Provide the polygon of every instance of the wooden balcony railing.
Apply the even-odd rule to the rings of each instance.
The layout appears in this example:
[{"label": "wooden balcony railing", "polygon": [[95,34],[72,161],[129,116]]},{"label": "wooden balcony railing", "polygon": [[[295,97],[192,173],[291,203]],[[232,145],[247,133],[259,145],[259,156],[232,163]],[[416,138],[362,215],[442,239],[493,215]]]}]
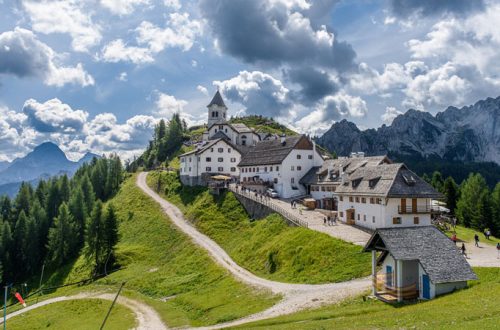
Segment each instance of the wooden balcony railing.
[{"label": "wooden balcony railing", "polygon": [[429,205],[419,205],[415,207],[410,205],[411,206],[402,207],[400,204],[398,207],[398,213],[401,214],[418,214],[431,213],[431,206]]}]

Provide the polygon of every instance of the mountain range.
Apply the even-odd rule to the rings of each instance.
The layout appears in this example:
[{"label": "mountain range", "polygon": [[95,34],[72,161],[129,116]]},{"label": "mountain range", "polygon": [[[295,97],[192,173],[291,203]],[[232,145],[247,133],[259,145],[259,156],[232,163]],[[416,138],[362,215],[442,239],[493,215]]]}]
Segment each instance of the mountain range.
[{"label": "mountain range", "polygon": [[66,174],[71,177],[83,163],[91,161],[95,157],[99,156],[89,152],[76,162],[70,161],[62,150],[55,144],[50,142],[46,142],[38,146],[24,157],[15,159],[12,163],[4,162],[0,163],[0,195],[5,194],[14,195],[22,182],[27,182],[36,183],[41,179],[50,177],[56,175],[61,175]]},{"label": "mountain range", "polygon": [[340,156],[346,156],[353,152],[364,151],[367,155],[396,154],[407,156],[436,157],[449,161],[466,162],[494,162],[500,165],[500,97],[495,99],[491,98],[479,101],[473,105],[460,108],[450,107],[434,116],[428,112],[410,109],[405,113],[396,117],[390,126],[384,125],[376,129],[360,130],[354,123],[343,120],[334,124],[324,135],[316,140],[319,144]]}]

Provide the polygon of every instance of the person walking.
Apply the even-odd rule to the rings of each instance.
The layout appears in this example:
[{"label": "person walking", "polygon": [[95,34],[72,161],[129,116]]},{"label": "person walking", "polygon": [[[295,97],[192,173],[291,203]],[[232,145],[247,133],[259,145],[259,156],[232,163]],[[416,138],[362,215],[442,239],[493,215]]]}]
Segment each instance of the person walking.
[{"label": "person walking", "polygon": [[467,260],[466,248],[464,243],[462,243],[462,245],[461,249],[462,255],[464,255]]},{"label": "person walking", "polygon": [[500,257],[500,242],[499,243],[498,242],[496,246],[497,250],[497,259],[499,259]]},{"label": "person walking", "polygon": [[488,228],[488,230],[486,232],[487,239],[490,240],[491,232]]},{"label": "person walking", "polygon": [[323,220],[324,220],[324,226],[326,226],[327,219],[325,216]]},{"label": "person walking", "polygon": [[479,237],[476,233],[474,237],[475,242],[475,246],[478,247],[479,247]]},{"label": "person walking", "polygon": [[455,246],[457,242],[457,238],[456,233],[454,233],[451,238],[452,240],[455,244]]}]

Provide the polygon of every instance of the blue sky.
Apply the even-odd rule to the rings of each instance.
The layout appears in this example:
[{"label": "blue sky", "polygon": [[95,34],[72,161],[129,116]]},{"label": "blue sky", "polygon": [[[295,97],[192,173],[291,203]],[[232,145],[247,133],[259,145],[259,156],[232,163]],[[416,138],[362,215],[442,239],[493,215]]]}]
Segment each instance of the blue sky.
[{"label": "blue sky", "polygon": [[217,87],[223,93],[232,114],[259,114],[271,116],[301,132],[321,135],[335,121],[347,119],[365,129],[391,123],[393,118],[411,108],[434,113],[451,105],[460,107],[489,96],[496,97],[500,86],[500,30],[496,27],[500,17],[500,2],[490,0],[378,0],[251,0],[87,0],[83,1],[69,0],[0,0],[0,161],[11,160],[28,152],[41,142],[53,141],[75,160],[88,150],[99,153],[117,152],[127,158],[140,153],[150,137],[155,122],[177,111],[193,126],[206,120],[206,106]]}]

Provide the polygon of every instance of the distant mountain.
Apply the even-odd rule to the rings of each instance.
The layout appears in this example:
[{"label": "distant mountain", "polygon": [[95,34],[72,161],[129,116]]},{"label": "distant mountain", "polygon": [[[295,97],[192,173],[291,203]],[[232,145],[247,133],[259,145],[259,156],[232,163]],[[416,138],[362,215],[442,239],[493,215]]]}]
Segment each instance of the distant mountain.
[{"label": "distant mountain", "polygon": [[495,99],[491,98],[480,101],[473,105],[461,108],[450,107],[434,116],[429,113],[411,109],[395,118],[391,125],[362,131],[353,123],[344,120],[334,124],[324,135],[316,140],[319,144],[331,151],[335,151],[338,155],[345,156],[351,152],[362,151],[369,155],[378,155],[388,153],[393,153],[408,156],[417,156],[426,157],[433,156],[450,161],[481,162],[494,162],[500,165],[500,97]]},{"label": "distant mountain", "polygon": [[0,172],[4,170],[5,169],[10,166],[10,162],[6,161],[0,161]]},{"label": "distant mountain", "polygon": [[78,164],[81,165],[85,163],[91,162],[93,158],[100,158],[102,157],[98,155],[90,152],[87,152],[79,161],[78,159]]},{"label": "distant mountain", "polygon": [[27,182],[36,183],[42,178],[53,176],[66,174],[72,176],[83,163],[91,161],[95,157],[101,157],[91,153],[86,154],[78,162],[69,161],[64,152],[56,145],[50,142],[46,142],[38,146],[31,152],[24,157],[15,160],[0,171],[0,195],[5,194],[13,195],[22,182]]}]

